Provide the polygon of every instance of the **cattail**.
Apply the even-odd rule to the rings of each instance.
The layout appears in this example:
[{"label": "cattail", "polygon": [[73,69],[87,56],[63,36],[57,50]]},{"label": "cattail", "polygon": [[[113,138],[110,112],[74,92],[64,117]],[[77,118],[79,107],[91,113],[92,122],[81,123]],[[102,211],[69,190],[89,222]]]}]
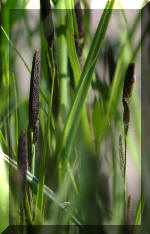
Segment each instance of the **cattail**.
[{"label": "cattail", "polygon": [[24,131],[23,131],[20,136],[19,138],[18,149],[18,169],[20,176],[22,190],[23,196],[23,201],[25,201],[25,191],[26,177],[27,163],[27,159],[26,142],[26,135]]},{"label": "cattail", "polygon": [[135,65],[132,61],[132,63],[130,63],[129,67],[128,67],[124,83],[123,94],[123,104],[124,102],[128,104],[132,93],[133,87],[135,80],[135,73],[134,75],[135,69]]},{"label": "cattail", "polygon": [[125,137],[127,135],[129,127],[130,117],[130,111],[128,103],[124,102],[124,108],[123,117],[124,129]]},{"label": "cattail", "polygon": [[[24,131],[23,131],[20,136],[19,138],[18,149],[18,168],[20,183],[21,189],[20,206],[20,221],[21,225],[23,224],[23,220],[24,214],[23,207],[25,207],[25,203],[26,189],[26,179],[27,163],[27,159],[26,142],[26,135]],[[23,234],[23,230],[22,228],[22,232]],[[23,200],[23,204],[22,202]]]},{"label": "cattail", "polygon": [[123,177],[124,175],[124,171],[125,161],[123,149],[122,137],[120,134],[119,141],[119,148],[120,162],[120,167]]},{"label": "cattail", "polygon": [[116,66],[115,57],[114,59],[114,54],[113,50],[111,46],[109,46],[108,51],[108,63],[109,71],[109,75],[110,85],[112,82],[113,78]]},{"label": "cattail", "polygon": [[135,80],[135,75],[134,73],[135,69],[135,65],[132,61],[129,66],[127,71],[124,83],[123,94],[123,98],[122,98],[124,109],[123,117],[124,127],[124,131],[126,137],[128,131],[130,119],[130,113],[129,104],[130,98],[132,94],[133,87]]},{"label": "cattail", "polygon": [[40,74],[40,55],[39,51],[36,50],[36,51],[33,58],[32,69],[31,75],[30,88],[29,105],[29,128],[32,132],[33,130],[33,141],[34,143],[37,141],[39,133],[39,92]]},{"label": "cattail", "polygon": [[47,40],[49,47],[52,47],[54,38],[54,27],[53,23],[52,14],[50,2],[50,0],[40,0],[41,10],[41,15],[43,27],[44,32],[46,40]]}]

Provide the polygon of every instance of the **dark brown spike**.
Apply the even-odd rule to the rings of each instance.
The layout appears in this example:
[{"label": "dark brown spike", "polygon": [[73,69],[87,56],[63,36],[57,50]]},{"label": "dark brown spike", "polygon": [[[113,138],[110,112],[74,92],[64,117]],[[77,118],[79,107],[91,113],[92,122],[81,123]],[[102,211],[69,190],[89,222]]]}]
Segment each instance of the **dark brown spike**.
[{"label": "dark brown spike", "polygon": [[130,117],[130,113],[129,104],[125,102],[123,104],[124,106],[123,119],[124,127],[124,131],[126,137],[128,132],[129,127]]},{"label": "dark brown spike", "polygon": [[122,98],[124,109],[123,117],[124,127],[125,136],[127,136],[128,129],[129,127],[130,117],[130,113],[129,104],[130,98],[132,94],[133,87],[135,80],[135,65],[133,62],[129,64],[125,78],[123,92],[123,98]]},{"label": "dark brown spike", "polygon": [[50,0],[40,0],[41,11],[41,15],[43,27],[44,32],[46,40],[47,40],[49,47],[52,47],[54,39],[54,28],[52,16],[52,12],[51,7]]},{"label": "dark brown spike", "polygon": [[23,202],[25,205],[25,201],[26,187],[26,179],[27,163],[27,159],[26,142],[26,135],[24,131],[23,131],[20,136],[19,138],[18,147],[18,169],[20,178],[21,186],[21,193],[23,197]]},{"label": "dark brown spike", "polygon": [[33,132],[33,139],[34,143],[37,141],[39,133],[39,93],[40,75],[40,53],[37,49],[36,51],[33,58],[32,67],[31,77],[30,86],[29,106],[29,127]]},{"label": "dark brown spike", "polygon": [[133,87],[135,80],[135,62],[134,64],[133,62],[129,64],[125,78],[123,92],[123,102],[129,103],[130,98],[132,94]]}]

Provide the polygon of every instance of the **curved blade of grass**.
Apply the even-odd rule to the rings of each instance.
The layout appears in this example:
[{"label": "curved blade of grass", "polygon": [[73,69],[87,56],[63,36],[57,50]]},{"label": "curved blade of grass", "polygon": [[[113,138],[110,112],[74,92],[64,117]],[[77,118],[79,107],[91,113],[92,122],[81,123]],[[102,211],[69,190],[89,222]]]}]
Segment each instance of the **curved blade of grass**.
[{"label": "curved blade of grass", "polygon": [[[99,23],[98,27],[90,48],[89,53],[84,66],[76,93],[72,107],[66,123],[63,135],[62,143],[60,147],[60,150],[58,154],[58,159],[60,159],[61,155],[63,158],[63,154],[67,156],[69,156],[71,150],[71,146],[76,133],[78,122],[79,124],[80,117],[83,107],[90,85],[92,79],[92,75],[94,71],[99,54],[106,32],[110,19],[115,0],[111,1],[108,1]],[[73,127],[76,126],[75,128]]]}]

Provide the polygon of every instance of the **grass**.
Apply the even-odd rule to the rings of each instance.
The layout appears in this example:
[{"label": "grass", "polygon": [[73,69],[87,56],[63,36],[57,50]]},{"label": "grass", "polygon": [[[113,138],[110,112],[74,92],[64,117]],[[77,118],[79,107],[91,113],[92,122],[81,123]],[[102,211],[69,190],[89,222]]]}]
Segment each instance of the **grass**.
[{"label": "grass", "polygon": [[[140,154],[137,148],[141,141],[140,112],[137,108],[140,103],[140,98],[136,84],[133,90],[130,108],[130,125],[124,141],[123,107],[122,102],[123,89],[129,64],[134,61],[137,74],[138,68],[139,54],[141,43],[140,39],[134,43],[140,23],[140,10],[131,24],[128,20],[127,11],[122,9],[118,11],[113,10],[116,0],[108,1],[102,13],[95,34],[91,33],[90,21],[88,9],[82,11],[83,26],[84,32],[82,38],[76,14],[74,1],[64,0],[53,1],[53,10],[48,9],[33,29],[30,25],[29,11],[23,11],[26,17],[22,18],[21,11],[11,11],[9,26],[10,34],[8,32],[8,16],[5,11],[0,20],[1,31],[0,38],[1,47],[0,54],[6,49],[5,57],[0,64],[2,72],[0,79],[1,84],[0,119],[0,144],[1,148],[0,157],[6,162],[5,171],[10,167],[10,224],[28,224],[37,225],[41,224],[52,225],[75,225],[79,226],[88,225],[124,225],[129,224],[129,216],[132,216],[132,224],[140,225],[141,215],[144,205],[144,197],[139,193],[136,198],[128,193],[126,178],[128,169],[126,159],[131,158],[140,177]],[[20,91],[20,75],[23,79],[22,87],[27,83],[26,74],[33,76],[33,67],[23,54],[24,50],[19,47],[19,40],[29,52],[31,58],[33,58],[33,51],[40,50],[41,63],[35,66],[35,74],[40,64],[40,87],[35,82],[36,90],[34,95],[33,111],[30,113],[28,93],[23,95]],[[28,139],[25,152],[28,156],[28,167],[26,171],[26,181],[17,178],[18,168],[18,140],[23,130],[26,132],[26,141]],[[108,35],[111,25],[112,19],[116,14],[118,22],[117,47]],[[114,74],[109,74],[108,57],[108,49],[111,45],[115,63]],[[18,73],[16,68],[18,59],[22,63],[25,72]],[[25,183],[25,194],[19,193],[19,183]],[[125,37],[120,38],[121,30],[125,22]],[[28,39],[20,38],[19,33],[23,29]],[[148,31],[148,24],[141,38],[143,43]],[[5,4],[15,9],[16,5],[7,0]],[[22,0],[19,7],[24,9],[27,1]],[[128,197],[132,206],[136,212],[132,212],[127,202]],[[22,206],[19,201],[25,196],[25,201]],[[38,136],[37,120],[39,120],[40,131]],[[45,19],[46,15],[52,13],[52,18]],[[105,78],[102,77],[100,66],[104,72]],[[27,133],[29,125],[30,139]],[[80,57],[78,52],[82,46]],[[81,1],[83,7],[86,1]],[[11,61],[9,70],[8,67],[9,61]],[[36,134],[37,141],[33,140]],[[0,203],[6,202],[0,199]],[[35,116],[34,109],[36,109],[36,118]],[[36,103],[39,107],[35,108]],[[21,26],[20,22],[24,22]],[[8,49],[10,45],[9,55]],[[39,99],[37,94],[39,91]]]}]

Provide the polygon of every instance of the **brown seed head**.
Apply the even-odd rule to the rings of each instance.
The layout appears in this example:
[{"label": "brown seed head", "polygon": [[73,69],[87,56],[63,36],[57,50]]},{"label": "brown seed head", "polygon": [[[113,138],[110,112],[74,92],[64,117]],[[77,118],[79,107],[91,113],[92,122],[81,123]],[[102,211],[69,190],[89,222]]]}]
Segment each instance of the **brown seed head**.
[{"label": "brown seed head", "polygon": [[32,67],[31,77],[30,86],[29,106],[29,124],[30,128],[33,132],[34,138],[34,142],[36,141],[38,137],[39,127],[39,93],[40,75],[40,52],[36,50],[36,51],[33,58]]},{"label": "brown seed head", "polygon": [[123,94],[123,103],[126,102],[124,103],[129,103],[130,98],[132,94],[133,87],[135,80],[135,63],[131,62],[133,63],[130,63],[129,67],[128,67],[124,83]]},{"label": "brown seed head", "polygon": [[25,203],[25,193],[26,177],[27,163],[27,159],[26,142],[26,135],[24,131],[23,131],[20,136],[19,138],[18,147],[18,168],[21,184],[21,191],[23,196],[23,200]]},{"label": "brown seed head", "polygon": [[124,101],[124,106],[123,119],[124,127],[125,137],[127,135],[129,127],[130,117],[130,113],[129,104],[125,102]]}]

